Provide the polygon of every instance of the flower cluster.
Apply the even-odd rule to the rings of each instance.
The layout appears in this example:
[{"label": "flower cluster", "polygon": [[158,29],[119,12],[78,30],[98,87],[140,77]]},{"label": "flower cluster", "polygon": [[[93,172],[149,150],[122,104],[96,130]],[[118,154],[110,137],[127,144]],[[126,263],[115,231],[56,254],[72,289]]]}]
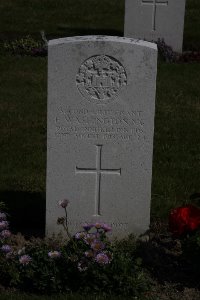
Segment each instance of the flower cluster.
[{"label": "flower cluster", "polygon": [[172,48],[165,43],[164,39],[158,39],[157,44],[159,52],[163,58],[166,62],[171,62],[169,63],[175,62],[177,58],[177,54],[174,52],[173,52]]},{"label": "flower cluster", "polygon": [[185,51],[182,53],[178,53],[173,51],[172,47],[171,47],[165,43],[164,39],[158,39],[157,44],[159,53],[164,61],[168,62],[169,63],[181,63],[196,62],[200,62],[200,51]]},{"label": "flower cluster", "polygon": [[173,234],[175,236],[180,236],[194,231],[200,228],[200,208],[190,204],[185,206],[176,208],[172,210],[171,210],[169,218],[169,229]]},{"label": "flower cluster", "polygon": [[[68,236],[70,241],[73,245],[74,255],[70,256],[69,258],[71,261],[78,262],[78,270],[81,272],[87,270],[90,265],[96,263],[101,266],[107,265],[111,262],[112,258],[112,254],[107,250],[107,246],[108,242],[107,239],[106,234],[112,230],[112,229],[108,224],[100,222],[92,223],[86,223],[82,225],[83,230],[76,233],[72,238],[69,232],[68,227],[67,212],[66,208],[69,204],[69,200],[65,199],[58,202],[59,206],[65,209],[65,217],[58,218],[57,224],[62,225],[64,228]],[[51,251],[47,254],[51,258],[56,258],[61,256],[61,253],[58,251]],[[76,256],[76,259],[73,258]]]},{"label": "flower cluster", "polygon": [[19,263],[24,266],[28,265],[32,260],[32,258],[28,255],[25,254],[19,257]]},{"label": "flower cluster", "polygon": [[10,239],[9,239],[11,236],[12,235],[10,230],[9,229],[9,222],[7,221],[7,217],[5,213],[4,212],[0,212],[0,246],[1,244],[0,250],[3,254],[4,253],[7,259],[12,258],[18,258],[19,263],[24,266],[29,264],[31,260],[32,260],[30,256],[25,254],[25,248],[22,249],[17,252],[16,252],[10,244]]},{"label": "flower cluster", "polygon": [[106,249],[107,245],[106,233],[111,231],[111,227],[107,224],[98,222],[99,223],[89,224],[84,224],[83,227],[84,230],[75,234],[75,238],[76,240],[82,242],[84,246],[85,245],[87,249],[84,251],[84,255],[81,257],[79,262],[78,263],[78,270],[81,272],[87,270],[88,268],[91,263],[96,263],[101,266],[102,266],[106,265],[110,263],[112,259],[112,255],[111,252]]},{"label": "flower cluster", "polygon": [[8,244],[8,240],[11,235],[11,232],[9,230],[9,223],[8,223],[6,214],[2,212],[0,212],[0,238],[1,252],[2,252],[8,256],[12,251],[12,247]]},{"label": "flower cluster", "polygon": [[[48,256],[50,260],[56,260],[60,258],[66,257],[65,252],[66,250],[67,252],[68,261],[75,263],[76,268],[81,272],[87,270],[89,266],[103,266],[107,265],[111,262],[112,258],[112,254],[109,250],[108,245],[109,245],[106,234],[112,230],[112,229],[108,224],[100,222],[83,224],[81,232],[77,232],[75,236],[71,236],[68,229],[67,214],[67,207],[69,203],[69,200],[65,199],[59,202],[59,204],[65,211],[65,217],[58,219],[58,224],[62,225],[66,231],[69,239],[67,245],[63,246],[65,248],[57,249],[49,249],[46,255]],[[0,212],[0,252],[4,255],[5,259],[8,259],[13,261],[17,261],[20,268],[28,265],[32,262],[33,258],[25,251],[25,246],[20,249],[16,249],[16,246],[12,239],[12,235],[9,229],[9,224],[5,213]]]}]

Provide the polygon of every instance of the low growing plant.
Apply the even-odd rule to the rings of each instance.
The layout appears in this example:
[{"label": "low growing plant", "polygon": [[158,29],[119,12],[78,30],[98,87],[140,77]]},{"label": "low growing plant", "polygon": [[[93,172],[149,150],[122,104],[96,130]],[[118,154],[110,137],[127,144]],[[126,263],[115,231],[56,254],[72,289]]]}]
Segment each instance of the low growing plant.
[{"label": "low growing plant", "polygon": [[157,43],[158,49],[159,52],[161,56],[164,61],[172,63],[172,62],[176,62],[177,58],[177,53],[174,52],[172,48],[165,43],[164,39],[158,39]]},{"label": "low growing plant", "polygon": [[39,40],[34,39],[34,38],[29,35],[26,36],[22,38],[16,39],[12,41],[5,41],[3,45],[5,50],[13,54],[23,55],[40,56],[46,56],[47,54],[47,40],[45,36],[44,32],[41,32],[41,39]]},{"label": "low growing plant", "polygon": [[[22,291],[45,293],[71,292],[92,293],[117,294],[137,296],[149,289],[149,279],[147,275],[141,267],[141,260],[136,254],[137,242],[133,235],[126,240],[110,242],[107,236],[112,228],[107,224],[99,222],[93,223],[83,224],[81,231],[72,236],[68,230],[67,212],[68,200],[62,200],[59,204],[65,211],[65,216],[58,219],[58,224],[64,227],[67,237],[66,239],[61,235],[43,239],[33,238],[30,240],[25,240],[22,235],[12,235],[11,232],[8,236],[1,238],[0,265],[0,281],[4,286],[13,287]],[[1,233],[5,230],[8,230],[8,224],[5,213],[1,212],[1,218],[3,223]]]}]

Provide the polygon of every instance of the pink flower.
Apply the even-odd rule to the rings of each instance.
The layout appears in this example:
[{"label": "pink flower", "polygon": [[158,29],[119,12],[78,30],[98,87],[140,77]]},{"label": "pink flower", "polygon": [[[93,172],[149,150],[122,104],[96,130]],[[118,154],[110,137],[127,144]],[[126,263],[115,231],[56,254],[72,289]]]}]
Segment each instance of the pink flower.
[{"label": "pink flower", "polygon": [[105,223],[100,222],[96,222],[94,225],[94,226],[97,230],[100,229],[105,230],[103,231],[108,232],[112,230],[111,226]]},{"label": "pink flower", "polygon": [[6,214],[1,212],[0,213],[0,221],[5,221],[6,219]]},{"label": "pink flower", "polygon": [[28,265],[31,261],[32,260],[30,256],[28,255],[24,255],[20,257],[19,260],[20,264],[24,265]]},{"label": "pink flower", "polygon": [[61,256],[61,252],[57,251],[50,251],[49,253],[48,251],[48,256],[53,259],[56,258],[60,257]]},{"label": "pink flower", "polygon": [[0,224],[0,230],[4,230],[4,229],[8,228],[8,222],[6,221],[1,221]]},{"label": "pink flower", "polygon": [[102,229],[106,232],[108,232],[112,231],[112,227],[109,225],[105,223],[102,225]]},{"label": "pink flower", "polygon": [[102,242],[98,240],[96,240],[91,244],[91,248],[95,251],[100,251],[104,249],[105,248],[105,244]]},{"label": "pink flower", "polygon": [[6,238],[10,237],[11,236],[11,232],[8,230],[3,230],[0,234],[1,237]]},{"label": "pink flower", "polygon": [[98,264],[103,265],[109,264],[111,262],[111,258],[104,252],[100,252],[95,258],[95,260]]},{"label": "pink flower", "polygon": [[87,234],[84,232],[78,232],[75,234],[75,238],[78,239],[84,239],[85,238]]},{"label": "pink flower", "polygon": [[11,252],[12,249],[10,245],[3,245],[1,248],[1,249],[4,253],[8,253]]},{"label": "pink flower", "polygon": [[89,233],[85,235],[84,240],[88,245],[89,245],[96,240],[97,236],[96,238],[96,234],[92,233]]},{"label": "pink flower", "polygon": [[94,225],[95,228],[98,229],[102,229],[103,223],[101,222],[96,222]]},{"label": "pink flower", "polygon": [[70,201],[66,199],[62,200],[61,201],[60,199],[59,204],[62,208],[66,208],[68,205]]},{"label": "pink flower", "polygon": [[88,231],[95,226],[93,225],[95,224],[91,224],[87,223],[85,224],[82,225],[82,226],[84,230]]}]

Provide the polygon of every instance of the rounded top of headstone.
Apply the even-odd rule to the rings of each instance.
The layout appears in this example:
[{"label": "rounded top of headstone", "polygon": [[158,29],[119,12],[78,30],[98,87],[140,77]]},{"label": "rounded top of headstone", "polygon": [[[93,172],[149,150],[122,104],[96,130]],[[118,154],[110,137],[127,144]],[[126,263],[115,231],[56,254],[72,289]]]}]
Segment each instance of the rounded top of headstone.
[{"label": "rounded top of headstone", "polygon": [[95,35],[92,35],[88,36],[76,36],[72,37],[62,38],[51,40],[48,42],[48,46],[52,46],[56,45],[69,43],[84,42],[110,42],[127,43],[136,45],[150,48],[156,50],[157,50],[157,45],[154,43],[145,41],[138,39],[124,37],[112,36]]}]

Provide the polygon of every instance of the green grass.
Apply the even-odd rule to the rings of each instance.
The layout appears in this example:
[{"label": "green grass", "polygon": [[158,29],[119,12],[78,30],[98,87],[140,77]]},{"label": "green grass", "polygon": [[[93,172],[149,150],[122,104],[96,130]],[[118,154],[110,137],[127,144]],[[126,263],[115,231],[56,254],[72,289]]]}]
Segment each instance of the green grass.
[{"label": "green grass", "polygon": [[[86,299],[86,295],[83,296],[79,295],[73,295],[47,296],[31,295],[23,294],[8,293],[0,295],[0,300],[84,300]],[[119,297],[113,296],[115,297],[109,296],[106,297],[102,296],[87,296],[87,300],[125,300],[128,298],[124,297]],[[130,297],[129,299],[131,299]],[[134,299],[133,297],[132,299]]]},{"label": "green grass", "polygon": [[0,166],[1,182],[1,189],[4,190],[39,191],[44,190],[46,146],[46,59],[42,58],[18,57],[6,56],[1,58],[0,63],[0,67],[2,71],[1,81],[0,134],[3,139],[1,139],[1,162]]},{"label": "green grass", "polygon": [[[56,36],[74,34],[83,34],[88,33],[92,30],[93,31],[105,30],[110,31],[119,32],[123,30],[124,1],[118,0],[104,0],[100,1],[96,0],[75,0],[77,1],[71,0],[33,0],[7,0],[9,1],[0,0],[1,17],[0,20],[1,35],[3,38],[7,38],[24,34],[38,34],[41,29],[51,36]],[[12,19],[11,23],[6,21]]]},{"label": "green grass", "polygon": [[[48,37],[54,37],[74,35],[94,34],[98,34],[123,35],[124,19],[124,0],[67,0],[28,0],[30,1],[22,0],[0,0],[0,39],[10,39],[17,38],[24,35],[29,34],[39,37],[40,30],[44,30]],[[195,49],[200,49],[200,25],[200,7],[199,0],[187,0],[185,20],[184,41],[184,47],[186,50]]]},{"label": "green grass", "polygon": [[[200,84],[199,64],[169,64],[161,63],[158,72],[155,129],[152,198],[152,217],[166,217],[170,208],[185,203],[188,199],[189,195],[199,190],[200,146],[199,134],[200,130]],[[0,191],[17,191],[35,193],[45,193],[46,149],[46,103],[47,97],[46,93],[47,63],[46,58],[39,58],[4,56],[0,61],[0,66],[3,71],[1,86],[0,129],[0,134],[3,138],[0,142],[0,153],[1,157],[0,172]]]},{"label": "green grass", "polygon": [[[0,58],[1,79],[0,84],[0,170],[0,198],[13,207],[12,212],[19,212],[30,205],[35,212],[39,205],[44,215],[46,163],[46,116],[47,96],[46,92],[47,70],[47,58],[41,58],[12,56],[1,51]],[[155,130],[152,195],[152,219],[159,217],[166,218],[170,208],[187,202],[189,195],[200,190],[198,172],[200,161],[200,140],[199,136],[200,128],[200,79],[199,64],[173,64],[159,63],[158,73]],[[74,34],[111,33],[123,33],[124,1],[120,0],[85,0],[60,0],[56,1],[50,0],[6,0],[0,0],[0,38],[4,40],[23,36],[27,34],[39,36],[39,30],[44,29],[48,36],[56,37]],[[200,0],[187,0],[185,24],[184,44],[186,49],[200,49]]]},{"label": "green grass", "polygon": [[200,5],[199,0],[186,0],[186,9],[185,18],[184,37],[184,45],[183,49],[188,50],[199,50],[200,48],[200,29],[199,31],[200,25],[200,17],[199,19],[200,13]]},{"label": "green grass", "polygon": [[170,208],[186,203],[192,193],[199,191],[200,145],[200,88],[199,84],[200,80],[199,64],[163,64],[159,65],[158,71],[155,128],[154,150],[153,173],[152,198],[152,216],[161,217],[166,217]]}]

